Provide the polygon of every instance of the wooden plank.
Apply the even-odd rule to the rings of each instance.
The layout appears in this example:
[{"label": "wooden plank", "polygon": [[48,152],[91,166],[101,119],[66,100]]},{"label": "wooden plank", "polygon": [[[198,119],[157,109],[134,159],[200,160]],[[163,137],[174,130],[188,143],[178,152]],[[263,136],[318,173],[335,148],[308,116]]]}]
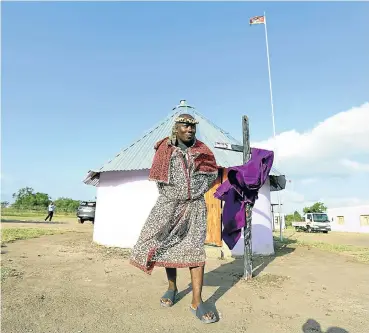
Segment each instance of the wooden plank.
[{"label": "wooden plank", "polygon": [[223,171],[223,176],[222,183],[226,181],[227,179],[228,181],[228,171],[230,171],[226,168],[224,168]]},{"label": "wooden plank", "polygon": [[[252,218],[252,210],[249,204],[246,204],[245,215],[246,225],[244,229],[244,279],[248,280],[252,279],[253,266],[252,259],[252,234],[251,230]],[[248,162],[250,158],[251,148],[250,150],[249,131],[249,122],[247,116],[243,116],[242,120],[243,140],[243,162],[244,164]]]},{"label": "wooden plank", "polygon": [[[226,168],[225,167],[222,171],[222,176],[221,183],[223,183],[228,180],[228,171],[230,171]],[[224,203],[223,201],[219,201],[221,202],[221,227],[220,227],[222,231],[223,221],[223,213]]]},{"label": "wooden plank", "polygon": [[206,239],[205,244],[210,245],[222,246],[221,231],[221,201],[213,197],[216,190],[221,183],[221,177],[220,173],[217,179],[209,191],[205,194],[205,198],[207,209],[207,235]]},{"label": "wooden plank", "polygon": [[243,152],[243,146],[239,145],[236,145],[228,143],[220,142],[216,142],[214,145],[215,148],[234,151],[241,152]]}]

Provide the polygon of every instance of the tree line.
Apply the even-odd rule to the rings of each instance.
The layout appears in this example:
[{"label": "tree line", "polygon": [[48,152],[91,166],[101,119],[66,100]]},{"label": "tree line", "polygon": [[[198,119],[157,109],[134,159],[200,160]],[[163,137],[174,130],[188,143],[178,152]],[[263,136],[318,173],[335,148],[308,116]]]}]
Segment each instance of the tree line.
[{"label": "tree line", "polygon": [[35,192],[33,188],[29,187],[25,187],[20,189],[12,195],[14,201],[11,205],[6,201],[1,202],[2,208],[9,207],[16,209],[23,210],[27,210],[42,211],[46,210],[50,202],[53,201],[56,207],[56,210],[62,212],[75,212],[79,205],[80,201],[69,198],[61,197],[55,200],[51,200],[51,197],[46,193],[39,192]]}]

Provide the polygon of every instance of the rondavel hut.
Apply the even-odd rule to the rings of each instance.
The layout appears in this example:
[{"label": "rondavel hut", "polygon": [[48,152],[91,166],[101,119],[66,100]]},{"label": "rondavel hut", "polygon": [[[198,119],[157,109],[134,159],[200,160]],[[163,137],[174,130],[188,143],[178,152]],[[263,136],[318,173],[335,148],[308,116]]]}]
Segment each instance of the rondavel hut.
[{"label": "rondavel hut", "polygon": [[[154,146],[156,142],[170,134],[175,118],[182,113],[191,113],[199,122],[196,137],[206,144],[214,153],[219,169],[219,176],[212,188],[206,194],[206,202],[208,211],[206,244],[219,247],[223,246],[221,235],[222,225],[222,202],[213,196],[216,189],[227,177],[227,168],[238,165],[242,165],[242,153],[214,148],[215,142],[225,142],[238,145],[241,144],[226,132],[214,124],[182,100],[169,116],[160,122],[142,137],[123,150],[98,170],[90,170],[83,183],[97,187],[97,199],[93,237],[93,241],[101,245],[125,248],[132,248],[136,241],[143,225],[158,197],[158,191],[155,183],[148,180],[148,176],[154,154]],[[272,230],[272,218],[270,192],[284,189],[285,183],[285,177],[273,168],[269,178],[259,192],[259,196],[253,209],[252,228],[252,248],[254,254],[270,255],[274,253]],[[243,238],[241,238],[236,246],[232,251],[232,255],[243,255]]]}]

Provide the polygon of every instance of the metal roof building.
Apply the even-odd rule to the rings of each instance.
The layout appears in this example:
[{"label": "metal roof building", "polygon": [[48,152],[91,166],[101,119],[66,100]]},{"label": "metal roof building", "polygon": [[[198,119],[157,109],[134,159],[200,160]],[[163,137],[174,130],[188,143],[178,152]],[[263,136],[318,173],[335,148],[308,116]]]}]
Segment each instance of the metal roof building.
[{"label": "metal roof building", "polygon": [[[128,171],[135,170],[150,169],[155,152],[154,145],[160,140],[170,135],[174,124],[174,120],[180,113],[188,113],[193,115],[199,122],[196,133],[196,137],[207,145],[211,149],[215,156],[218,166],[226,168],[243,164],[243,157],[242,153],[228,150],[214,148],[215,142],[223,142],[238,145],[243,145],[241,143],[219,127],[206,118],[194,108],[188,105],[183,99],[179,105],[174,108],[171,114],[161,121],[138,140],[134,142],[129,146],[123,149],[111,160],[106,163],[98,170],[90,170],[83,182],[94,186],[98,185],[100,173],[112,171]],[[283,183],[282,174],[272,167],[271,175],[273,178],[278,179],[277,183]],[[283,189],[284,185],[275,184],[276,188],[273,190]]]}]

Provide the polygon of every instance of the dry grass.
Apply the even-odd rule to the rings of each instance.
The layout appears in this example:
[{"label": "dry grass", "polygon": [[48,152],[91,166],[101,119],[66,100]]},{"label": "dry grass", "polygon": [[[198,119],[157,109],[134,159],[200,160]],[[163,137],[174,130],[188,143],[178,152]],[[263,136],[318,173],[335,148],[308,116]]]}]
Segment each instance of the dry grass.
[{"label": "dry grass", "polygon": [[315,242],[311,243],[307,242],[298,242],[303,246],[305,246],[313,248],[317,248],[326,251],[330,252],[337,253],[349,256],[358,261],[362,262],[369,263],[369,248],[359,247],[348,245],[344,245],[332,244],[321,242]]},{"label": "dry grass", "polygon": [[104,258],[112,258],[127,259],[129,258],[131,253],[131,249],[114,247],[109,247],[101,245],[94,243],[92,243],[92,248],[98,253],[102,254]]},{"label": "dry grass", "polygon": [[283,282],[290,279],[289,278],[288,276],[277,275],[273,274],[264,273],[255,277],[250,281],[253,285],[255,287],[261,287],[268,286],[272,287],[281,288]]},{"label": "dry grass", "polygon": [[67,232],[67,230],[53,229],[30,228],[3,228],[1,231],[1,241],[2,243],[13,242],[17,240],[23,240],[33,238],[35,238],[46,235],[50,235],[59,234]]},{"label": "dry grass", "polygon": [[[10,208],[1,208],[1,214],[3,218],[5,216],[14,218],[15,217],[38,217],[42,216],[46,217],[47,213],[47,209],[43,210],[26,210]],[[65,212],[57,211],[54,215],[54,216],[65,217],[73,217],[77,216],[75,212]]]},{"label": "dry grass", "polygon": [[[1,218],[2,221],[10,220],[19,221],[39,221],[43,222],[46,216],[46,214],[42,215],[38,214],[31,215],[33,214],[28,214],[30,215],[2,215]],[[65,222],[70,221],[77,221],[77,217],[76,216],[68,215],[57,215],[57,214],[53,216],[52,222],[65,221]]]},{"label": "dry grass", "polygon": [[276,236],[274,239],[276,247],[276,251],[282,248],[295,248],[299,246],[311,248],[315,248],[321,250],[339,254],[348,256],[352,259],[356,261],[365,263],[369,263],[369,248],[364,247],[360,247],[349,245],[333,244],[324,242],[308,241],[302,241],[295,239],[290,238],[286,238],[281,242]]},{"label": "dry grass", "polygon": [[23,272],[17,271],[17,270],[13,268],[7,267],[2,266],[0,270],[1,272],[1,281],[4,281],[6,278],[11,277],[22,278],[23,276]]}]

